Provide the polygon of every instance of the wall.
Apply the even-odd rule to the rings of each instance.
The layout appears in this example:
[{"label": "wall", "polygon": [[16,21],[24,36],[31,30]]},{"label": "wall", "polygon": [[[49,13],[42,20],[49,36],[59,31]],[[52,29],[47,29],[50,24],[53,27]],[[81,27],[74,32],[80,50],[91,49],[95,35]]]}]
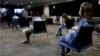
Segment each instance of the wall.
[{"label": "wall", "polygon": [[[50,5],[49,9],[50,7],[50,15],[53,15],[51,16],[56,15],[60,16],[64,13],[66,13],[67,15],[78,16],[79,16],[78,12],[79,10],[80,4],[84,2],[85,1],[78,1],[80,0],[76,1],[63,3]],[[100,6],[97,1],[98,0],[93,1],[95,0],[86,0],[93,4],[94,8],[94,16],[96,17],[100,17]],[[55,5],[55,9],[52,7]]]}]

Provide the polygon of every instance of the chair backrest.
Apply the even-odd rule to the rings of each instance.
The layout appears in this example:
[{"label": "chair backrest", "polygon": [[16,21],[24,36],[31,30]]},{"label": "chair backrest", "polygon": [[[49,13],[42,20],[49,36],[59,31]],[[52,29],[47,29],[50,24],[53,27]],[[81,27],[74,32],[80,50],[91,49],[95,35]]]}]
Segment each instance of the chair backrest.
[{"label": "chair backrest", "polygon": [[34,34],[45,32],[47,32],[46,26],[46,22],[44,21],[34,21],[33,25],[34,29],[33,32],[34,30]]},{"label": "chair backrest", "polygon": [[47,18],[46,21],[47,25],[52,24],[53,24],[53,19],[51,18]]},{"label": "chair backrest", "polygon": [[74,42],[76,47],[80,49],[92,44],[92,33],[95,27],[96,26],[86,27],[81,26],[79,33],[78,33],[76,38]]},{"label": "chair backrest", "polygon": [[67,27],[67,29],[68,29],[74,26],[74,21],[76,20],[72,19],[68,19],[66,23]]}]

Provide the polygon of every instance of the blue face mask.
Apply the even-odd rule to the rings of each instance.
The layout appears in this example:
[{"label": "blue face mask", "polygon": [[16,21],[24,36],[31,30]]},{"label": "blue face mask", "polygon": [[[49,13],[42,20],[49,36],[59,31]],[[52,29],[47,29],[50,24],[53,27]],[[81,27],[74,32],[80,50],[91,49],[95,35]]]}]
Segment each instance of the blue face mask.
[{"label": "blue face mask", "polygon": [[80,7],[79,14],[81,17],[82,13],[82,6],[87,2],[83,2]]},{"label": "blue face mask", "polygon": [[82,8],[80,6],[79,15],[79,16],[83,15],[81,14]]}]

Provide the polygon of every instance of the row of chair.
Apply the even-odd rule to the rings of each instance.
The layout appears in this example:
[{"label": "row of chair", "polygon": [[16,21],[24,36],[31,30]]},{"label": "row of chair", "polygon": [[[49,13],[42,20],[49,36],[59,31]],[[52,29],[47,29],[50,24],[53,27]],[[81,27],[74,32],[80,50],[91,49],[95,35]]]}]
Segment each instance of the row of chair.
[{"label": "row of chair", "polygon": [[[72,44],[68,43],[64,44],[66,43],[63,42],[59,44],[62,45],[68,48],[69,48],[74,51],[80,52],[84,50],[88,47],[92,46],[93,45],[92,42],[92,33],[95,27],[96,26],[92,27],[81,27],[76,39],[75,40]],[[34,34],[40,33],[44,33],[44,32],[48,34],[47,32],[46,25],[46,21],[36,21],[33,23],[34,29]],[[49,42],[49,37],[48,40]],[[48,36],[47,35],[47,37],[48,37]]]}]

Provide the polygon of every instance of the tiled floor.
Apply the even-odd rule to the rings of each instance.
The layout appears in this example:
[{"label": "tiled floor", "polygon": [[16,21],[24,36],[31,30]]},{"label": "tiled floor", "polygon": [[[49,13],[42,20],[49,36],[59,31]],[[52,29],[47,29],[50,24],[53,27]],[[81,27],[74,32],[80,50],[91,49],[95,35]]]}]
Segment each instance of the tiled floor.
[{"label": "tiled floor", "polygon": [[[47,26],[48,33],[48,37],[45,33],[38,34],[34,34],[36,35],[32,34],[31,37],[31,43],[27,45],[21,43],[25,40],[25,34],[23,33],[21,28],[18,30],[13,30],[5,25],[5,24],[2,25],[0,25],[1,29],[0,30],[0,56],[59,56],[58,47],[58,38],[55,37],[56,33],[57,25],[51,25]],[[92,48],[89,48],[82,52],[77,55],[78,56],[100,56],[100,49],[96,49],[95,49],[91,47]],[[100,39],[100,38],[96,38],[98,37],[94,35],[93,38],[93,42],[94,46],[98,47],[99,48],[100,46],[100,44],[98,46],[95,44],[100,43]],[[49,41],[48,43],[48,39],[49,37]]]}]

